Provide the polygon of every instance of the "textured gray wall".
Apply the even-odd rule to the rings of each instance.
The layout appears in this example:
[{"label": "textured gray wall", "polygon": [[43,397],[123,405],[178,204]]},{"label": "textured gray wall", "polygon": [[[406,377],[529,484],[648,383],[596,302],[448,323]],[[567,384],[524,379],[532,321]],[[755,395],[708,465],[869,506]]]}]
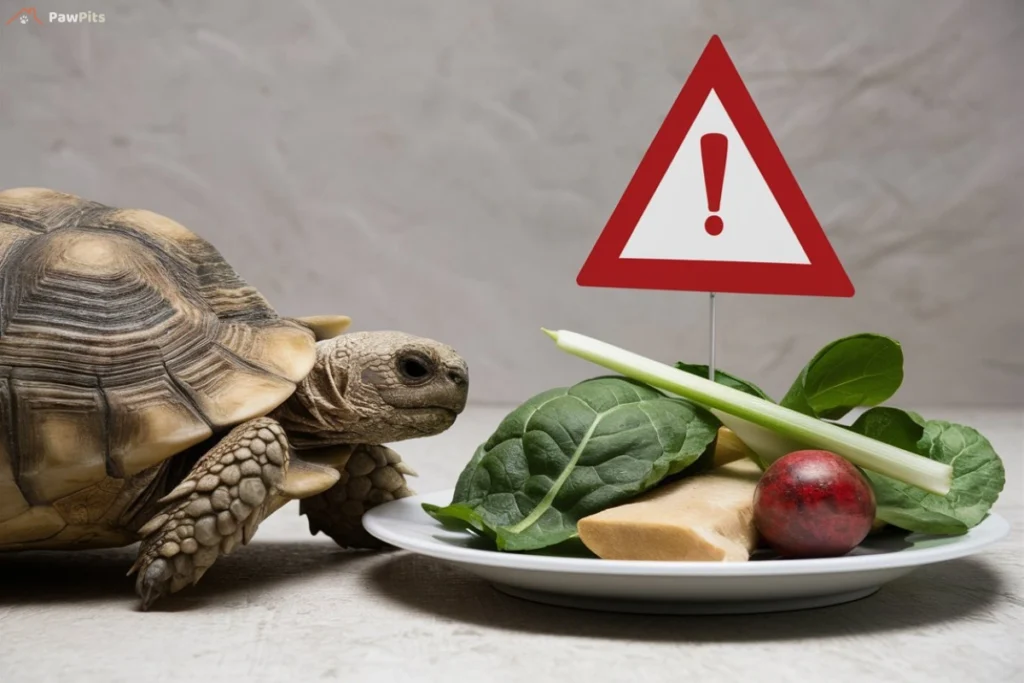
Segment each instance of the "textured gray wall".
[{"label": "textured gray wall", "polygon": [[[362,328],[399,328],[449,341],[468,356],[477,401],[519,401],[533,392],[599,371],[558,352],[538,330],[541,325],[588,333],[658,358],[704,360],[706,353],[706,297],[700,294],[579,289],[574,277],[709,36],[719,32],[858,290],[853,300],[723,295],[719,308],[719,363],[779,394],[813,351],[836,336],[870,329],[902,340],[909,366],[900,401],[910,403],[1024,404],[1024,85],[1024,4],[1013,0],[742,2],[659,0],[463,0],[106,2],[98,0],[53,9],[104,12],[103,25],[0,26],[0,187],[39,185],[167,214],[208,238],[286,314],[345,312]],[[23,3],[2,0],[3,21]]]}]

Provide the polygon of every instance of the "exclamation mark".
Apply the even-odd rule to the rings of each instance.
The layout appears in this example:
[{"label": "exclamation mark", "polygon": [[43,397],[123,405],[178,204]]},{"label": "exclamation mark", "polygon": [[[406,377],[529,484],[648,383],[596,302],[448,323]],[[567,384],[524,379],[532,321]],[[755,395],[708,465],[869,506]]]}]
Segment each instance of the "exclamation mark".
[{"label": "exclamation mark", "polygon": [[[710,213],[715,214],[720,211],[720,207],[728,145],[728,139],[724,134],[716,133],[710,133],[701,136],[701,150],[708,209]],[[716,215],[707,216],[704,226],[707,233],[713,236],[718,236],[723,231],[724,223],[720,216]]]}]

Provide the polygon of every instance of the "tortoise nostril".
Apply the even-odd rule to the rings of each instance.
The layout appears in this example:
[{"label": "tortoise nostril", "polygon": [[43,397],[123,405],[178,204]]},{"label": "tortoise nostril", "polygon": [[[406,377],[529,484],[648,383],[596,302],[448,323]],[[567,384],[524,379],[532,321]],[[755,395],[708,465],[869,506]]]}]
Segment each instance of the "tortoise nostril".
[{"label": "tortoise nostril", "polygon": [[448,378],[457,386],[462,386],[468,383],[468,378],[467,374],[464,370],[457,368],[448,368]]}]

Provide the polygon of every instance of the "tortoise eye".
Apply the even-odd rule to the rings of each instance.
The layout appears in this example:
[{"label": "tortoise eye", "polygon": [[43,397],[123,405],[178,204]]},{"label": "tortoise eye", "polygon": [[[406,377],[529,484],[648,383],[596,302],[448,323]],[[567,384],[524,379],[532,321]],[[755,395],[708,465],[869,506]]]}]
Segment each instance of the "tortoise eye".
[{"label": "tortoise eye", "polygon": [[398,368],[401,374],[407,379],[414,381],[422,381],[431,375],[431,363],[423,357],[416,355],[410,355],[404,357],[399,361]]}]

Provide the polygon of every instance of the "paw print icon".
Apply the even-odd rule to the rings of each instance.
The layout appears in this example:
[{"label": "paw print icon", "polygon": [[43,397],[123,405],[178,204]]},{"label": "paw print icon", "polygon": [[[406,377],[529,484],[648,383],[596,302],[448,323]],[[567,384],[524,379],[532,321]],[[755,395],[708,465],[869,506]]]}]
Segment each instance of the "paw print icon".
[{"label": "paw print icon", "polygon": [[17,20],[23,25],[27,25],[30,21],[34,21],[38,24],[43,25],[43,22],[38,17],[35,8],[31,7],[26,7],[21,9],[10,18],[6,23],[8,26]]}]

